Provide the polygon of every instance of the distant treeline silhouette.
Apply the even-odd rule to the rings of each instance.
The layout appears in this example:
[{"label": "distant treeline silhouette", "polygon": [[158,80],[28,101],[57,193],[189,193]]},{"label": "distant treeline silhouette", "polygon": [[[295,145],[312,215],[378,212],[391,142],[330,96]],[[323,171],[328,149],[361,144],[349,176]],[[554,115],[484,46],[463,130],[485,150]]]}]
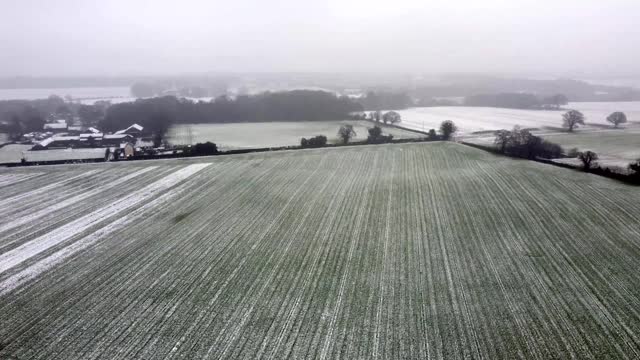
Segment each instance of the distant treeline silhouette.
[{"label": "distant treeline silhouette", "polygon": [[568,101],[567,97],[561,94],[545,97],[539,97],[535,95],[527,93],[498,93],[496,94],[480,94],[466,97],[464,101],[464,106],[474,106],[495,107],[521,109],[534,109],[538,108],[553,109],[559,109],[561,105],[566,105]]},{"label": "distant treeline silhouette", "polygon": [[375,110],[379,111],[382,110],[401,110],[415,105],[410,96],[407,93],[401,92],[370,91],[363,97],[356,100],[366,111]]},{"label": "distant treeline silhouette", "polygon": [[128,126],[132,123],[139,123],[144,126],[151,122],[154,114],[162,113],[170,118],[172,123],[225,123],[248,122],[303,121],[343,120],[349,117],[351,112],[362,111],[362,106],[346,97],[338,97],[330,93],[319,91],[296,90],[287,92],[267,93],[256,95],[243,95],[233,99],[223,96],[217,98],[210,102],[196,102],[186,99],[180,99],[170,96],[146,99],[139,99],[135,102],[116,104],[108,108],[106,115],[100,123],[101,128],[108,131],[122,128]]}]

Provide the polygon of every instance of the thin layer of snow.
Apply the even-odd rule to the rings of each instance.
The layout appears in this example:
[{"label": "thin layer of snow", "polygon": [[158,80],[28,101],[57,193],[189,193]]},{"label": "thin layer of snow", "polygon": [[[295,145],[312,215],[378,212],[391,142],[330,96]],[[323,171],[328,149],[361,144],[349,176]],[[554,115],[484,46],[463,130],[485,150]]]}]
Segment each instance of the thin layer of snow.
[{"label": "thin layer of snow", "polygon": [[21,201],[30,197],[39,195],[47,192],[54,191],[58,188],[73,181],[94,175],[99,171],[97,170],[91,170],[82,173],[48,185],[23,193],[19,194],[13,196],[0,201],[0,214],[2,213],[2,209],[4,209],[10,206],[17,201]]},{"label": "thin layer of snow", "polygon": [[76,149],[68,148],[70,149],[50,150],[26,151],[23,154],[27,162],[57,161],[78,160],[90,160],[103,159],[105,156],[106,148],[96,148]]},{"label": "thin layer of snow", "polygon": [[135,178],[148,172],[156,168],[155,166],[151,167],[146,167],[118,179],[114,181],[108,182],[101,186],[92,190],[84,192],[80,194],[54,204],[38,211],[30,213],[27,215],[11,221],[0,226],[0,234],[7,231],[32,222],[38,219],[46,216],[54,212],[93,196],[124,184]]},{"label": "thin layer of snow", "polygon": [[81,250],[85,249],[103,239],[112,233],[121,230],[139,219],[150,211],[161,207],[165,204],[170,202],[184,192],[187,188],[183,187],[171,192],[166,193],[138,208],[124,217],[120,217],[106,226],[75,242],[40,260],[19,272],[3,280],[0,284],[0,296],[7,294],[23,284],[54,267]]},{"label": "thin layer of snow", "polygon": [[94,211],[76,220],[66,224],[5,253],[0,255],[0,274],[39,254],[50,248],[70,239],[76,235],[85,231],[109,218],[113,217],[132,207],[142,204],[179,183],[210,165],[211,164],[201,163],[187,166],[155,182],[112,203]]},{"label": "thin layer of snow", "polygon": [[18,182],[25,181],[25,180],[44,174],[42,173],[26,173],[24,174],[0,174],[0,187],[11,185]]},{"label": "thin layer of snow", "polygon": [[[427,131],[431,129],[438,129],[443,120],[452,120],[459,128],[459,135],[465,136],[474,132],[504,129],[510,129],[517,125],[523,128],[562,127],[562,115],[567,110],[531,110],[509,109],[486,107],[473,107],[452,106],[448,107],[430,107],[414,108],[398,111],[403,119],[400,126],[416,130]],[[640,121],[640,102],[577,102],[568,104],[563,108],[579,110],[585,115],[585,122],[590,123],[608,125],[606,117],[613,112],[618,111],[625,112],[629,121]]]}]

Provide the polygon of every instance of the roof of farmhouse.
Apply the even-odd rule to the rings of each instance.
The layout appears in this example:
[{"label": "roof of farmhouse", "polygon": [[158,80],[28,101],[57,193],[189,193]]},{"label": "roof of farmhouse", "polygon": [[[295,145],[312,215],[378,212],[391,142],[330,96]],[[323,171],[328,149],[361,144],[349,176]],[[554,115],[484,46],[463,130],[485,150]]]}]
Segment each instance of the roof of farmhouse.
[{"label": "roof of farmhouse", "polygon": [[124,134],[130,131],[136,131],[140,132],[144,129],[141,125],[135,124],[134,124],[123,130],[116,131],[115,134]]},{"label": "roof of farmhouse", "polygon": [[65,123],[48,123],[44,125],[44,129],[66,129],[67,127],[66,121]]}]

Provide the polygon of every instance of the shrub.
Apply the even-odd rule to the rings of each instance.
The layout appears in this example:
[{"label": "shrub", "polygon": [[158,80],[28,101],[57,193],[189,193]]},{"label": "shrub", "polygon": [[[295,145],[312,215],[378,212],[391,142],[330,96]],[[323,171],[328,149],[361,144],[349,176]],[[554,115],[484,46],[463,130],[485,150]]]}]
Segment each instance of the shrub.
[{"label": "shrub", "polygon": [[301,142],[301,147],[304,148],[308,148],[321,147],[326,146],[327,142],[327,137],[323,135],[319,135],[312,138],[307,139],[302,137]]},{"label": "shrub", "polygon": [[371,144],[375,144],[386,143],[391,142],[393,138],[393,135],[383,135],[382,130],[379,126],[374,126],[373,128],[369,128],[368,131],[369,134],[367,139],[367,143]]},{"label": "shrub", "polygon": [[436,129],[430,129],[428,133],[428,139],[434,141],[439,139],[439,138],[435,130]]},{"label": "shrub", "polygon": [[592,166],[596,165],[596,160],[598,160],[598,155],[594,152],[590,151],[586,151],[584,152],[580,152],[578,155],[578,159],[583,163],[583,167],[585,171],[588,171]]},{"label": "shrub", "polygon": [[451,136],[455,133],[456,133],[458,129],[454,122],[450,120],[446,120],[441,123],[440,130],[442,137],[443,140],[450,140]]},{"label": "shrub", "polygon": [[571,158],[577,158],[579,153],[580,153],[579,149],[574,147],[574,148],[569,149],[567,156]]},{"label": "shrub", "polygon": [[528,130],[523,130],[516,126],[512,131],[504,130],[500,130],[495,133],[496,137],[494,143],[498,148],[501,153],[505,153],[514,156],[532,159],[540,157],[550,159],[563,157],[564,152],[561,146],[534,135]]},{"label": "shrub", "polygon": [[191,147],[190,154],[192,156],[198,156],[213,155],[218,153],[217,146],[215,143],[209,142],[205,142],[207,143],[198,143]]}]

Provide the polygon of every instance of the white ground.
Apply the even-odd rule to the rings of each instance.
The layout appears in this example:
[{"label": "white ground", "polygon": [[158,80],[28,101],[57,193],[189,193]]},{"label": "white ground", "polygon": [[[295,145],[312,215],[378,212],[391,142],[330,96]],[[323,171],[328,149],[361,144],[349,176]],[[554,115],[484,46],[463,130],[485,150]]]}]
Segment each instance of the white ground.
[{"label": "white ground", "polygon": [[581,111],[585,115],[587,123],[607,125],[606,116],[615,111],[622,111],[626,113],[629,121],[640,121],[640,102],[584,102],[580,103],[571,103],[565,106],[565,110],[525,110],[482,107],[435,107],[415,108],[399,111],[402,117],[402,126],[414,129],[427,131],[432,128],[437,129],[443,120],[452,120],[459,128],[461,136],[469,135],[473,132],[503,129],[510,129],[517,125],[526,128],[537,128],[548,127],[557,128],[562,126],[562,114],[568,109],[575,109]]}]

